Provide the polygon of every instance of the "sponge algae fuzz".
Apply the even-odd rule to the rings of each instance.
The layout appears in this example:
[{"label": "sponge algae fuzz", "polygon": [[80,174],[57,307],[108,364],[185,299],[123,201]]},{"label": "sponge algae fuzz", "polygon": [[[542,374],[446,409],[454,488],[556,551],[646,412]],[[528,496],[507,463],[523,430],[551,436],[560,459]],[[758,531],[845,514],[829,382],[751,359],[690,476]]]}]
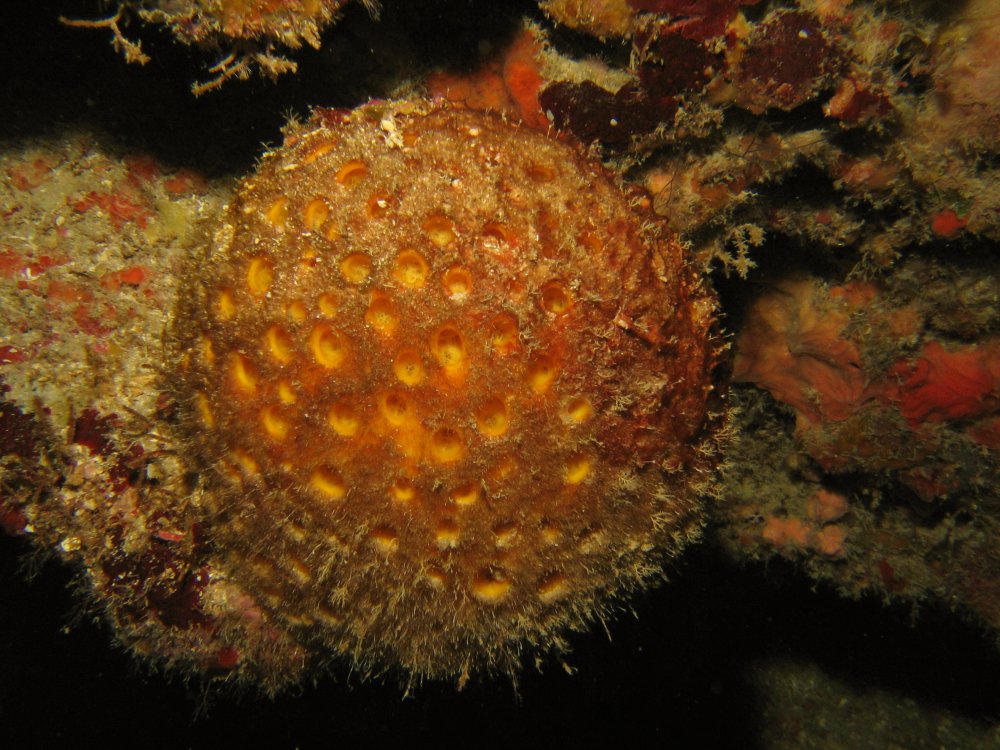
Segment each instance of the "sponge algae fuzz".
[{"label": "sponge algae fuzz", "polygon": [[365,672],[398,668],[413,677],[463,676],[477,670],[513,672],[525,651],[562,648],[564,634],[608,613],[622,596],[660,577],[662,562],[700,532],[700,495],[708,486],[721,419],[710,373],[721,349],[713,334],[714,301],[676,243],[647,218],[641,195],[628,196],[602,170],[567,144],[488,115],[424,103],[373,103],[352,112],[319,111],[308,124],[289,127],[284,144],[238,189],[207,257],[195,263],[175,331],[185,437],[217,506],[211,539],[232,576],[261,603],[269,617],[314,652],[343,653]]}]

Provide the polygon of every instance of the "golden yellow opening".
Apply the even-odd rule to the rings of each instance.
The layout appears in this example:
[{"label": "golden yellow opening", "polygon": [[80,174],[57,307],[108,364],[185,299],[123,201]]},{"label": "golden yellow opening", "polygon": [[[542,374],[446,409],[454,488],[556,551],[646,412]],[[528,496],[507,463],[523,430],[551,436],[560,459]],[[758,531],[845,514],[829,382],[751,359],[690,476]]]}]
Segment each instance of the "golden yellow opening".
[{"label": "golden yellow opening", "polygon": [[433,435],[431,441],[431,456],[436,462],[444,464],[457,462],[464,456],[465,448],[462,438],[458,431],[452,428],[439,428]]},{"label": "golden yellow opening", "polygon": [[398,536],[393,528],[386,526],[380,526],[373,529],[371,533],[372,540],[378,550],[385,554],[393,553],[398,547]]},{"label": "golden yellow opening", "polygon": [[309,338],[309,346],[314,358],[318,364],[328,369],[335,369],[340,367],[347,358],[349,348],[346,339],[340,334],[325,324],[319,324],[312,331]]},{"label": "golden yellow opening", "polygon": [[259,472],[259,465],[255,459],[245,450],[237,448],[231,451],[230,455],[238,471],[247,476],[256,476]]},{"label": "golden yellow opening", "polygon": [[372,194],[368,199],[366,203],[366,212],[369,218],[378,218],[387,214],[393,203],[392,196],[388,193],[383,191],[379,191]]},{"label": "golden yellow opening", "polygon": [[276,360],[283,364],[291,362],[294,343],[287,332],[277,325],[272,325],[265,332],[265,341],[268,353]]},{"label": "golden yellow opening", "polygon": [[498,548],[505,548],[510,546],[516,537],[517,533],[517,526],[512,522],[503,522],[494,526],[492,530],[495,539],[495,543]]},{"label": "golden yellow opening", "polygon": [[274,440],[279,441],[285,440],[288,436],[291,427],[291,423],[283,414],[279,407],[270,405],[263,408],[260,413],[261,422],[267,435]]},{"label": "golden yellow opening", "polygon": [[458,545],[460,533],[458,524],[448,518],[438,524],[434,531],[434,537],[436,545],[439,549],[444,549],[453,548]]},{"label": "golden yellow opening", "polygon": [[412,482],[404,478],[398,478],[389,486],[389,493],[393,500],[402,503],[407,503],[413,500],[416,495],[416,489]]},{"label": "golden yellow opening", "polygon": [[335,295],[328,293],[324,293],[317,299],[317,306],[321,314],[327,317],[334,317],[337,312],[337,301]]},{"label": "golden yellow opening", "polygon": [[361,182],[367,174],[367,166],[362,160],[352,160],[347,162],[339,168],[335,175],[335,180],[340,184],[348,188],[354,187]]},{"label": "golden yellow opening", "polygon": [[375,293],[365,313],[365,321],[379,334],[386,337],[391,336],[397,328],[399,320],[392,303],[388,297],[380,293]]},{"label": "golden yellow opening", "polygon": [[256,296],[263,296],[270,288],[274,279],[273,267],[263,258],[253,258],[249,265],[247,275],[247,284],[250,292]]},{"label": "golden yellow opening", "polygon": [[354,406],[346,400],[342,399],[334,404],[328,412],[327,421],[330,427],[339,435],[343,437],[352,437],[358,433],[361,425],[361,421],[360,416]]},{"label": "golden yellow opening", "polygon": [[287,309],[287,314],[292,321],[296,323],[300,323],[306,319],[308,315],[308,311],[305,304],[301,300],[296,300],[289,303]]},{"label": "golden yellow opening", "polygon": [[219,293],[217,300],[216,311],[218,319],[223,322],[227,322],[234,317],[236,310],[233,291],[229,288],[224,288]]},{"label": "golden yellow opening", "polygon": [[437,361],[445,370],[454,372],[462,369],[465,363],[466,356],[464,343],[461,333],[455,328],[451,326],[445,326],[438,330],[432,338],[432,352]]},{"label": "golden yellow opening", "polygon": [[548,545],[555,545],[560,541],[561,535],[559,527],[550,521],[546,521],[542,523],[541,530],[541,537],[543,542]]},{"label": "golden yellow opening", "polygon": [[288,200],[286,196],[281,196],[274,201],[265,212],[266,219],[276,228],[282,228],[287,220],[288,210]]},{"label": "golden yellow opening", "polygon": [[447,297],[454,301],[462,301],[471,293],[472,287],[472,278],[470,272],[462,266],[452,266],[445,273],[443,277],[444,290]]},{"label": "golden yellow opening", "polygon": [[394,374],[401,383],[411,386],[417,385],[423,381],[425,374],[422,359],[418,351],[414,349],[403,349],[397,356],[393,364]]},{"label": "golden yellow opening", "polygon": [[591,471],[592,465],[592,460],[587,456],[582,455],[571,458],[566,465],[564,476],[566,484],[571,485],[577,485],[584,481]]},{"label": "golden yellow opening", "polygon": [[491,571],[482,571],[473,577],[472,588],[473,594],[482,601],[492,604],[503,600],[509,593],[511,586],[510,580]]},{"label": "golden yellow opening", "polygon": [[509,418],[506,404],[499,398],[491,398],[479,406],[475,413],[477,427],[482,434],[491,437],[497,437],[506,433],[509,426]]},{"label": "golden yellow opening", "polygon": [[544,284],[541,289],[541,305],[544,310],[554,315],[559,315],[565,313],[572,305],[572,298],[567,288],[561,283],[557,281],[549,281]]},{"label": "golden yellow opening", "polygon": [[432,587],[439,590],[444,588],[447,582],[447,577],[444,572],[437,568],[431,567],[425,571],[426,580]]},{"label": "golden yellow opening", "polygon": [[244,356],[238,353],[233,353],[230,360],[230,371],[232,380],[237,389],[243,393],[249,395],[255,394],[259,378],[255,368]]},{"label": "golden yellow opening", "polygon": [[313,471],[310,478],[310,485],[322,495],[327,498],[335,500],[339,500],[345,496],[347,491],[347,487],[340,474],[329,467],[321,466]]},{"label": "golden yellow opening", "polygon": [[461,506],[469,506],[473,505],[477,502],[479,495],[479,489],[478,485],[472,482],[468,482],[457,487],[451,492],[450,498],[454,504]]},{"label": "golden yellow opening", "polygon": [[340,265],[341,271],[345,279],[349,282],[355,284],[360,284],[366,281],[371,274],[373,266],[371,259],[366,253],[355,252],[350,254],[343,259]]},{"label": "golden yellow opening", "polygon": [[311,232],[317,232],[321,230],[322,226],[326,221],[329,215],[329,206],[323,198],[317,197],[307,203],[303,211],[303,222],[306,229]]},{"label": "golden yellow opening", "polygon": [[592,406],[587,398],[583,397],[578,397],[570,400],[566,406],[566,414],[569,421],[578,424],[585,422],[592,416],[593,412]]},{"label": "golden yellow opening", "polygon": [[556,178],[556,170],[550,166],[541,164],[533,163],[526,168],[526,175],[535,182],[542,183],[550,182]]},{"label": "golden yellow opening", "polygon": [[298,400],[294,389],[290,381],[286,379],[278,380],[276,390],[279,400],[286,405],[292,405]]},{"label": "golden yellow opening", "polygon": [[555,572],[543,577],[538,586],[538,592],[539,596],[543,601],[548,602],[556,600],[562,597],[568,591],[568,583],[565,575]]},{"label": "golden yellow opening", "polygon": [[422,287],[425,283],[428,272],[428,266],[422,255],[416,251],[411,249],[402,251],[397,257],[393,271],[393,279],[398,283],[406,288],[415,289]]},{"label": "golden yellow opening", "polygon": [[541,394],[547,391],[557,376],[558,372],[554,361],[549,356],[542,354],[536,354],[530,361],[527,370],[527,380],[534,393]]},{"label": "golden yellow opening", "polygon": [[379,397],[379,407],[382,414],[392,427],[399,427],[414,419],[415,415],[413,404],[406,395],[397,391],[388,391]]},{"label": "golden yellow opening", "polygon": [[493,318],[490,322],[488,329],[489,343],[494,352],[503,355],[509,354],[517,348],[519,341],[519,328],[517,319],[510,313],[501,313]]},{"label": "golden yellow opening", "polygon": [[512,229],[500,223],[494,222],[490,222],[483,226],[482,235],[496,245],[516,245],[516,236]]},{"label": "golden yellow opening", "polygon": [[306,165],[310,164],[319,158],[331,152],[333,149],[336,143],[335,141],[329,141],[317,145],[308,151],[302,159],[302,163]]},{"label": "golden yellow opening", "polygon": [[447,217],[441,214],[435,214],[426,218],[423,222],[421,226],[430,241],[439,248],[444,248],[451,244],[456,240],[457,236],[454,223]]}]

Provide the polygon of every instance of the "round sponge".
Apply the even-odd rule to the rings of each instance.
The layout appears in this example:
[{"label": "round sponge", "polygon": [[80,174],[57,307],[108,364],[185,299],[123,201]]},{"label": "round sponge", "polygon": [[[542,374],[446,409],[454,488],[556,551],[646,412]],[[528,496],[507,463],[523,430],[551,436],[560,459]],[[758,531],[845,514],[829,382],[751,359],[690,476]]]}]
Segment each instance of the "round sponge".
[{"label": "round sponge", "polygon": [[642,195],[627,195],[603,169],[566,143],[487,114],[413,101],[370,104],[353,111],[318,111],[307,124],[289,126],[283,144],[239,187],[206,257],[195,260],[174,333],[185,441],[214,500],[210,536],[228,571],[259,600],[273,620],[316,651],[344,653],[366,672],[399,667],[410,676],[457,676],[478,669],[513,672],[525,651],[561,648],[564,633],[605,615],[623,595],[662,576],[662,562],[700,532],[701,509],[722,421],[711,374],[721,348],[714,334],[714,301],[676,243],[647,215]]}]

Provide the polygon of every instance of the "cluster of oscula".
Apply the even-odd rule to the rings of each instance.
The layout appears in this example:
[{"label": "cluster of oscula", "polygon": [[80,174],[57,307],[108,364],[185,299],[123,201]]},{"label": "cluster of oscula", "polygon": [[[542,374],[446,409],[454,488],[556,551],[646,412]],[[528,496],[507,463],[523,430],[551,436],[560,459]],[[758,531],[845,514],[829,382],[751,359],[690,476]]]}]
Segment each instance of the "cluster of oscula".
[{"label": "cluster of oscula", "polygon": [[641,194],[630,194],[570,145],[495,117],[423,102],[369,104],[351,112],[319,110],[307,124],[289,127],[284,143],[238,188],[207,255],[193,262],[174,332],[178,369],[173,378],[182,413],[180,430],[212,506],[211,541],[227,571],[279,627],[308,649],[343,654],[365,670],[400,667],[407,674],[432,677],[517,669],[522,652],[562,647],[564,634],[610,612],[625,595],[662,577],[663,561],[700,533],[701,502],[714,462],[723,417],[711,374],[722,347],[713,332],[715,302],[677,243],[648,218]]}]

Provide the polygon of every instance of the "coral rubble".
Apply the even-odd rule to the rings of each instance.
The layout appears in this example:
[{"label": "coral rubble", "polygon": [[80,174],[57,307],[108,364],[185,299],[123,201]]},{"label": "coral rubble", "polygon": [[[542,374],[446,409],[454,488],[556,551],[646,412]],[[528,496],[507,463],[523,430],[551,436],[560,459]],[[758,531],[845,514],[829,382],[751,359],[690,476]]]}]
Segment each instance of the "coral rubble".
[{"label": "coral rubble", "polygon": [[[728,538],[746,552],[773,549],[783,554],[820,553],[812,568],[851,596],[873,589],[888,597],[923,599],[930,596],[959,604],[995,628],[1000,628],[1000,611],[991,589],[1000,568],[995,546],[997,515],[995,433],[1000,394],[996,329],[998,279],[993,270],[910,258],[881,284],[852,282],[832,287],[814,278],[797,278],[780,285],[754,303],[737,343],[733,378],[756,384],[793,411],[795,423],[781,450],[804,476],[788,482],[779,495],[767,496],[749,454],[734,453],[733,492],[721,509]],[[747,393],[749,413],[760,411],[754,397]],[[785,433],[778,423],[765,428]]]},{"label": "coral rubble", "polygon": [[[193,85],[193,92],[200,95],[232,79],[246,79],[255,70],[273,77],[296,71],[297,64],[285,55],[284,50],[295,50],[306,44],[314,48],[320,47],[322,30],[334,22],[349,0],[182,0],[159,0],[151,3],[138,0],[117,0],[117,11],[107,18],[95,20],[63,19],[69,25],[87,28],[104,28],[111,31],[113,45],[120,50],[128,61],[144,64],[150,60],[139,42],[128,38],[121,27],[132,16],[144,23],[165,26],[184,44],[222,51],[223,57],[209,69],[210,77]],[[378,6],[375,0],[362,0],[371,13],[377,13]]]}]

